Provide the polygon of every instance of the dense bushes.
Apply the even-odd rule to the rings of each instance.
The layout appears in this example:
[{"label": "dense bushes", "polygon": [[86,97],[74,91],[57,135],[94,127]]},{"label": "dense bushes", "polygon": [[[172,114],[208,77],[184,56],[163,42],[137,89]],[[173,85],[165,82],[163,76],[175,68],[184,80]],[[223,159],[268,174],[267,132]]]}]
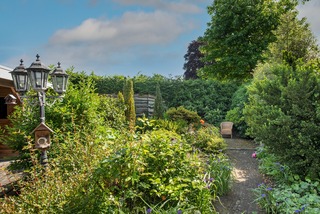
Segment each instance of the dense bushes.
[{"label": "dense bushes", "polygon": [[[230,108],[233,93],[237,90],[238,84],[234,82],[221,82],[214,80],[187,80],[168,78],[158,75],[150,77],[142,75],[139,75],[132,78],[134,85],[134,90],[135,94],[150,94],[155,95],[157,85],[160,85],[162,97],[167,108],[183,106],[189,110],[196,111],[203,119],[212,124],[218,125],[225,117],[227,112]],[[124,76],[100,77],[94,76],[97,86],[97,92],[101,94],[116,94],[121,91],[126,79]],[[80,78],[84,78],[82,73],[71,73],[71,81],[78,82]]]},{"label": "dense bushes", "polygon": [[293,174],[288,166],[283,163],[265,147],[261,146],[257,154],[259,161],[259,168],[263,174],[268,175],[268,177],[272,179],[272,183],[261,183],[254,191],[256,195],[256,200],[259,205],[269,213],[320,213],[320,198],[319,194],[320,188],[319,180],[302,179],[297,175]]},{"label": "dense bushes", "polygon": [[[95,133],[103,135],[105,130],[100,128],[104,126],[107,127],[119,128],[126,125],[124,123],[125,119],[123,111],[124,111],[124,106],[115,99],[104,96],[99,96],[95,91],[94,81],[90,78],[85,80],[79,81],[77,85],[70,84],[67,92],[64,97],[55,101],[47,99],[46,114],[46,124],[56,133],[65,132],[63,133],[74,132],[75,127],[80,130],[95,130]],[[33,102],[31,98],[24,100],[23,107],[18,107],[10,117],[12,125],[5,128],[8,133],[13,133],[9,135],[1,135],[1,141],[20,153],[21,157],[29,157],[29,151],[24,148],[27,144],[27,140],[30,136],[33,129],[40,123],[39,119],[39,108],[35,108],[38,104]],[[65,142],[65,139],[61,138],[58,142],[53,142],[58,144]]]},{"label": "dense bushes", "polygon": [[192,146],[193,145],[196,148],[208,154],[214,154],[223,150],[226,149],[227,146],[225,142],[221,137],[218,128],[213,126],[209,126],[207,127],[203,127],[198,130],[194,133],[188,133],[187,136],[188,140]]},{"label": "dense bushes", "polygon": [[[19,184],[19,195],[15,197],[6,197],[0,200],[0,212],[6,213],[144,213],[152,211],[152,213],[193,213],[197,212],[206,213],[214,212],[213,200],[228,190],[231,171],[229,160],[220,152],[223,148],[221,136],[215,131],[203,134],[200,129],[200,136],[208,135],[200,139],[207,143],[209,150],[199,148],[186,138],[188,127],[187,122],[167,120],[151,120],[143,117],[137,124],[137,132],[131,133],[125,118],[123,97],[119,94],[118,99],[96,94],[92,79],[80,80],[76,85],[71,85],[64,99],[46,107],[47,113],[47,123],[55,132],[52,138],[52,146],[49,151],[49,165],[44,171],[39,162],[38,151],[34,149],[32,139],[27,128],[33,124],[37,125],[37,111],[30,111],[30,117],[25,117],[23,109],[17,109],[12,118],[13,126],[9,129],[15,131],[12,136],[19,134],[19,140],[17,144],[23,153],[28,154],[30,165],[27,178]],[[211,142],[208,141],[208,136],[212,136]],[[25,102],[25,109],[30,107]],[[205,151],[214,153],[214,155],[209,154]]]},{"label": "dense bushes", "polygon": [[246,133],[248,127],[245,121],[243,111],[244,108],[246,103],[247,103],[248,99],[247,86],[249,85],[248,83],[240,86],[234,94],[233,93],[231,107],[229,111],[227,112],[226,119],[228,121],[232,121],[234,124],[235,129],[240,136],[245,138],[248,137]]},{"label": "dense bushes", "polygon": [[295,70],[285,65],[271,65],[267,64],[257,70],[252,85],[248,87],[249,93],[249,103],[245,109],[245,117],[247,122],[250,127],[250,134],[258,141],[264,144],[278,157],[280,161],[285,163],[290,167],[293,172],[303,176],[308,176],[312,178],[320,178],[319,170],[320,168],[320,154],[317,149],[320,145],[320,112],[319,114],[320,106],[319,96],[320,92],[319,77],[315,69],[300,67]]},{"label": "dense bushes", "polygon": [[171,120],[178,121],[180,120],[185,121],[188,123],[186,124],[198,123],[200,120],[201,119],[199,115],[195,111],[191,111],[187,109],[182,106],[177,107],[179,108],[175,108],[173,107],[167,110],[165,114],[166,114],[166,118],[167,117]]}]

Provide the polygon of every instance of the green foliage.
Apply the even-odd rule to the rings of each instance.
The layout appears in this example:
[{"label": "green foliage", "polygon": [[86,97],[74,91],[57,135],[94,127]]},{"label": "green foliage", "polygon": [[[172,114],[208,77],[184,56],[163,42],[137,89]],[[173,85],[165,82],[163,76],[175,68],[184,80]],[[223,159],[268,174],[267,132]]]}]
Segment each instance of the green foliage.
[{"label": "green foliage", "polygon": [[137,118],[137,122],[136,131],[141,133],[145,133],[145,132],[154,130],[159,127],[157,124],[156,120],[147,118],[148,117],[143,116],[142,118]]},{"label": "green foliage", "polygon": [[155,121],[157,127],[171,131],[173,131],[177,133],[182,134],[186,133],[188,131],[188,127],[189,125],[186,121],[182,120],[175,121],[164,119],[159,119]]},{"label": "green foliage", "polygon": [[[183,106],[188,109],[196,112],[209,123],[217,125],[225,118],[226,113],[230,108],[233,93],[237,90],[238,84],[235,82],[222,82],[214,80],[203,80],[199,79],[195,80],[183,80],[179,78],[167,78],[160,75],[154,75],[151,77],[143,75],[139,75],[132,78],[134,85],[134,94],[147,94],[156,95],[156,87],[159,83],[163,100],[167,108]],[[112,77],[96,77],[97,92],[100,94],[116,94],[123,89],[125,81],[125,77],[121,76],[114,76]]]},{"label": "green foliage", "polygon": [[136,121],[136,116],[134,98],[133,81],[131,80],[127,80],[125,83],[123,92],[125,105],[126,106],[126,110],[125,112],[126,118],[129,124],[129,129],[132,131],[134,131],[134,129]]},{"label": "green foliage", "polygon": [[257,157],[259,160],[259,170],[265,175],[272,179],[273,182],[278,185],[281,184],[289,184],[293,179],[292,180],[293,175],[290,171],[288,166],[279,162],[279,158],[278,158],[273,154],[264,146],[260,146],[258,149],[257,153]]},{"label": "green foliage", "polygon": [[197,112],[191,111],[187,109],[182,106],[175,108],[174,107],[167,110],[165,114],[170,120],[179,121],[179,120],[186,121],[188,124],[193,123],[199,123],[200,119],[201,119]]},{"label": "green foliage", "polygon": [[[47,98],[47,104],[51,104],[45,107],[46,111],[46,124],[54,131],[54,135],[61,133],[72,133],[75,131],[75,127],[80,130],[84,130],[81,133],[85,134],[85,130],[94,130],[99,132],[103,136],[105,131],[102,127],[111,127],[119,129],[125,127],[124,109],[123,105],[116,100],[118,99],[101,96],[95,93],[95,88],[93,80],[90,78],[85,78],[87,79],[77,81],[79,85],[69,84],[68,89],[64,97],[55,101],[50,99],[50,97]],[[30,136],[33,129],[40,123],[39,119],[38,103],[36,98],[29,97],[25,99],[22,107],[17,107],[13,114],[9,118],[12,124],[13,125],[5,127],[5,128],[10,135],[1,135],[2,142],[3,142],[15,150],[19,151],[21,157],[20,160],[30,160],[30,151],[24,148],[28,146],[28,141],[32,141],[33,136]],[[65,140],[62,136],[56,143],[58,144],[66,142]],[[55,153],[50,153],[49,158],[53,155],[58,155]]]},{"label": "green foliage", "polygon": [[195,132],[196,133],[191,133],[188,135],[189,139],[188,141],[196,148],[201,150],[202,151],[207,154],[216,153],[218,153],[225,149],[226,149],[227,146],[224,140],[221,136],[218,128],[213,126],[208,126],[210,127],[202,127]]},{"label": "green foliage", "polygon": [[[33,142],[29,140],[24,148],[29,151],[31,162],[34,166],[26,171],[27,177],[18,184],[20,193],[17,197],[8,197],[1,199],[0,212],[5,213],[73,213],[67,207],[68,203],[72,203],[72,198],[83,193],[85,186],[90,182],[91,174],[97,164],[104,155],[108,155],[111,150],[104,146],[111,137],[116,135],[116,132],[111,131],[101,139],[101,132],[95,129],[84,129],[85,125],[77,124],[72,123],[65,128],[72,128],[73,132],[56,131],[52,137],[53,144],[49,151],[49,167],[44,171],[39,162],[38,152],[33,147]],[[53,157],[52,154],[60,154]],[[63,124],[65,127],[67,124]]]},{"label": "green foliage", "polygon": [[[87,138],[89,143],[85,144],[81,143],[83,135],[79,132],[74,135],[64,136],[65,140],[71,142],[59,148],[62,155],[50,161],[50,166],[43,177],[43,171],[37,167],[33,168],[27,183],[23,183],[24,188],[18,197],[10,197],[2,199],[0,210],[4,213],[15,213],[19,210],[25,213],[111,213],[145,212],[149,208],[158,213],[169,213],[179,210],[187,213],[192,212],[211,213],[215,211],[211,201],[226,188],[220,184],[229,182],[230,172],[225,158],[220,157],[211,157],[207,164],[208,170],[204,173],[203,163],[195,154],[191,155],[186,151],[191,151],[186,144],[181,144],[179,137],[175,143],[169,138],[178,136],[161,130],[154,135],[147,135],[144,143],[140,142],[129,141],[121,148],[111,147],[121,144],[121,139],[116,140],[112,146],[110,139],[104,148],[98,144],[90,143],[92,139]],[[38,158],[34,157],[35,163]],[[102,157],[101,153],[107,155]]]},{"label": "green foliage", "polygon": [[273,180],[273,187],[264,183],[260,184],[254,191],[256,198],[256,202],[265,210],[269,213],[318,213],[320,210],[320,198],[319,194],[320,188],[319,180],[312,181],[308,178],[303,182],[298,175],[292,174],[289,167],[278,162],[277,163],[278,158],[272,154],[266,149],[263,146],[258,152],[257,156],[260,160],[259,169]]},{"label": "green foliage", "polygon": [[187,144],[175,133],[164,130],[160,130],[143,134],[140,140],[127,138],[127,142],[104,158],[93,173],[89,183],[85,184],[85,192],[80,191],[74,195],[70,195],[72,200],[64,206],[64,210],[69,210],[69,212],[78,213],[85,210],[95,211],[93,213],[110,212],[143,212],[150,208],[153,210],[162,210],[161,214],[175,206],[177,209],[194,211],[198,210],[203,213],[213,212],[214,208],[211,203],[215,196],[217,188],[214,184],[210,186],[203,180],[203,175],[204,169],[200,158],[195,154],[191,154],[191,147]]},{"label": "green foliage", "polygon": [[[133,213],[144,213],[149,209],[156,213],[175,213],[179,210],[185,213],[214,213],[213,202],[218,195],[227,191],[230,178],[230,169],[228,160],[221,154],[206,156],[198,150],[194,151],[191,145],[184,139],[184,135],[180,135],[171,130],[181,130],[188,124],[174,121],[167,121],[161,120],[153,121],[146,119],[142,121],[141,133],[130,133],[125,125],[124,104],[120,94],[118,99],[96,94],[93,85],[90,78],[79,81],[76,85],[70,86],[65,98],[47,107],[47,122],[54,131],[52,138],[52,145],[49,151],[49,167],[44,171],[39,162],[38,151],[34,149],[32,140],[23,127],[15,119],[13,128],[21,137],[21,146],[29,157],[32,167],[26,170],[28,176],[18,184],[20,194],[15,197],[5,197],[0,200],[0,213]],[[37,125],[38,112],[34,111],[33,105],[25,105],[25,109],[30,109],[30,117],[24,116],[24,112],[18,109],[15,113],[20,123],[29,125],[33,123]],[[166,129],[160,129],[160,125]],[[19,133],[18,127],[22,129]]]},{"label": "green foliage", "polygon": [[269,45],[269,51],[267,57],[272,61],[281,63],[283,60],[291,66],[296,66],[299,60],[305,63],[310,60],[319,57],[319,48],[316,39],[312,33],[308,24],[306,18],[298,19],[298,10],[293,10],[285,13],[281,15],[280,22],[279,26],[275,32],[276,38],[277,36],[277,41]]},{"label": "green foliage", "polygon": [[170,107],[175,107],[184,106],[186,109],[197,112],[206,122],[216,125],[220,124],[225,117],[226,113],[230,108],[231,103],[232,99],[231,98],[233,94],[237,88],[237,84],[234,82],[221,82],[213,80],[202,80],[198,79],[196,80],[176,81],[167,86],[162,86],[162,94],[167,106]]},{"label": "green foliage", "polygon": [[243,80],[252,78],[252,72],[258,61],[263,60],[262,53],[267,49],[268,45],[276,39],[273,32],[277,27],[279,23],[279,16],[281,12],[280,2],[269,0],[265,1],[259,0],[249,1],[227,0],[215,0],[212,5],[208,7],[208,12],[211,17],[211,21],[209,24],[204,36],[205,45],[202,47],[204,55],[204,59],[206,63],[204,68],[198,73],[201,77],[221,79],[232,79]]},{"label": "green foliage", "polygon": [[158,118],[163,118],[164,116],[164,112],[165,110],[163,101],[161,93],[159,84],[157,84],[156,91],[156,96],[154,106],[154,111],[153,115],[154,117],[160,119]]},{"label": "green foliage", "polygon": [[9,146],[14,150],[20,152],[21,160],[27,159],[30,157],[29,153],[24,151],[24,147],[26,146],[28,141],[31,137],[30,134],[36,126],[40,123],[38,117],[39,119],[39,113],[38,109],[33,108],[31,104],[26,100],[24,100],[24,107],[20,106],[16,106],[14,112],[8,118],[11,122],[11,126],[6,126],[2,129],[7,133],[0,135],[0,141],[5,144]]},{"label": "green foliage", "polygon": [[[16,197],[4,197],[0,203],[0,212],[7,213],[125,213],[133,212],[144,213],[149,209],[156,213],[175,213],[179,210],[187,213],[191,212],[212,213],[214,209],[212,202],[216,199],[217,195],[225,192],[230,178],[230,172],[227,160],[221,155],[206,157],[202,153],[193,151],[192,146],[180,135],[175,132],[184,133],[187,129],[187,121],[199,121],[199,116],[194,112],[183,109],[185,121],[150,120],[146,118],[140,118],[138,124],[139,133],[128,133],[124,112],[126,108],[124,98],[120,92],[117,98],[95,94],[95,83],[98,78],[75,78],[76,85],[71,83],[64,98],[46,107],[47,124],[55,131],[52,137],[52,145],[49,151],[49,167],[44,171],[39,163],[38,151],[33,148],[33,141],[29,133],[37,123],[38,113],[37,108],[26,100],[23,110],[19,106],[11,118],[13,126],[7,127],[13,134],[10,138],[11,142],[18,141],[14,145],[29,157],[32,167],[27,170],[28,178],[19,185],[21,193]],[[208,159],[207,164],[203,163]]]},{"label": "green foliage", "polygon": [[320,89],[318,73],[313,69],[300,67],[296,70],[284,65],[269,65],[267,64],[257,70],[256,75],[251,86],[248,87],[249,93],[249,103],[245,108],[245,116],[251,136],[255,137],[258,142],[261,141],[278,157],[281,162],[285,163],[291,168],[294,173],[304,176],[309,176],[315,178],[319,178],[320,163],[319,162],[320,154],[317,150],[320,140],[319,128],[320,121],[319,112],[320,106],[319,99]]},{"label": "green foliage", "polygon": [[240,136],[244,138],[249,137],[246,135],[246,131],[248,127],[246,123],[244,118],[243,111],[245,105],[248,101],[247,84],[243,84],[243,85],[239,87],[232,97],[232,101],[231,108],[227,113],[226,117],[226,121],[232,121],[237,132]]},{"label": "green foliage", "polygon": [[225,154],[220,152],[221,153],[212,154],[208,154],[206,157],[208,161],[207,162],[207,167],[208,167],[207,171],[210,175],[212,181],[216,187],[217,188],[216,193],[217,195],[221,195],[225,194],[230,190],[231,186],[230,187],[231,181],[231,174],[232,168],[231,163],[229,159]]}]

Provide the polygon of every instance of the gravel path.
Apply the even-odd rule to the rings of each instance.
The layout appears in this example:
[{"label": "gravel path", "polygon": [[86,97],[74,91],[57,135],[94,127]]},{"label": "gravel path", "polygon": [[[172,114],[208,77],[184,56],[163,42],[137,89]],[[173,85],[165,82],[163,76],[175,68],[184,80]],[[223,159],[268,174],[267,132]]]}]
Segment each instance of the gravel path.
[{"label": "gravel path", "polygon": [[228,148],[226,152],[230,159],[232,163],[233,167],[233,177],[234,177],[231,189],[227,195],[220,197],[222,204],[218,203],[217,202],[216,206],[218,213],[223,214],[239,214],[244,213],[248,214],[254,213],[263,214],[265,213],[254,202],[254,195],[252,191],[256,187],[263,182],[263,178],[258,169],[258,159],[252,158],[252,154],[255,150],[256,145],[252,141],[234,138],[233,139],[225,138],[226,143],[228,144]]}]

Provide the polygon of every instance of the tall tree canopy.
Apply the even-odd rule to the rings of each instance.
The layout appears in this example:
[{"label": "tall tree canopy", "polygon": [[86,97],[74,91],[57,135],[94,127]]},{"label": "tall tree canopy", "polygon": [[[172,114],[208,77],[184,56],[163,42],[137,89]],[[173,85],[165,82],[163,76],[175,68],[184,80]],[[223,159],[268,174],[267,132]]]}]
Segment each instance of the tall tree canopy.
[{"label": "tall tree canopy", "polygon": [[196,39],[198,40],[194,40],[189,44],[187,52],[184,56],[185,60],[185,62],[183,68],[185,70],[184,77],[186,79],[196,79],[198,78],[197,74],[197,70],[203,67],[204,67],[204,62],[202,61],[203,53],[201,53],[199,48],[205,43],[202,40],[201,42],[201,38]]},{"label": "tall tree canopy", "polygon": [[267,54],[271,61],[276,61],[280,62],[285,61],[293,67],[297,60],[302,60],[303,63],[316,58],[319,58],[319,50],[316,39],[311,30],[309,25],[306,20],[306,18],[302,18],[301,20],[297,18],[298,14],[298,10],[293,10],[281,15],[281,21],[279,27],[274,32],[277,38],[276,42],[270,44],[268,53]]},{"label": "tall tree canopy", "polygon": [[237,79],[241,80],[251,78],[251,73],[258,61],[263,59],[262,54],[267,48],[270,42],[274,42],[276,38],[273,32],[277,27],[279,23],[279,19],[283,2],[275,0],[215,0],[212,5],[208,7],[208,12],[212,17],[204,36],[206,45],[201,48],[205,56],[204,58],[206,66],[197,73],[202,77],[206,78],[211,77],[219,79]]}]

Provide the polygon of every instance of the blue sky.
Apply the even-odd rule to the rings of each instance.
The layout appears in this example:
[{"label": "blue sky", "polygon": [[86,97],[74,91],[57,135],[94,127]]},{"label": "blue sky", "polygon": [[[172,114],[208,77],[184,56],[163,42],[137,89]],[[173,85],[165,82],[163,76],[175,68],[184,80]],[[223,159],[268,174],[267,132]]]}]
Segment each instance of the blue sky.
[{"label": "blue sky", "polygon": [[[34,55],[39,54],[41,61],[47,65],[56,64],[59,60],[64,69],[74,65],[76,71],[94,72],[99,76],[118,75],[133,76],[139,73],[148,75],[159,74],[166,76],[177,76],[183,74],[184,55],[190,42],[202,36],[210,20],[206,7],[211,4],[213,0],[0,0],[0,25],[1,29],[0,38],[0,65],[13,68],[19,65],[19,61],[22,57],[27,68],[36,59]],[[313,0],[300,8],[301,16],[307,16],[313,31],[319,41],[320,27],[318,22],[320,18],[320,1]]]}]

